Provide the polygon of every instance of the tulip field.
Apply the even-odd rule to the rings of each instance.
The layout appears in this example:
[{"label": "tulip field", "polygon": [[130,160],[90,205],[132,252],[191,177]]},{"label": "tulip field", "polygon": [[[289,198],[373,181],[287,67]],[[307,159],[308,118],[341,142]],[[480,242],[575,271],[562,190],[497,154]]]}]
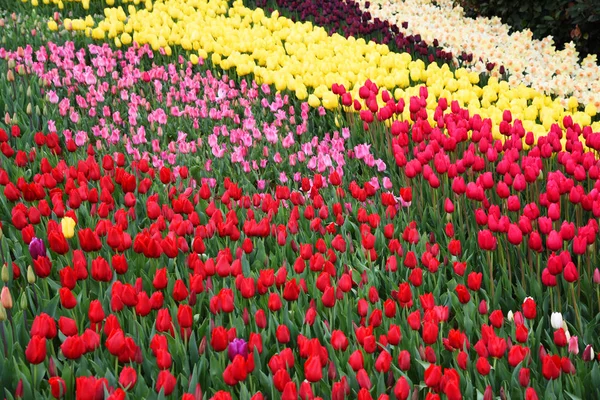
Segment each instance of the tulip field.
[{"label": "tulip field", "polygon": [[[356,400],[479,399],[600,399],[600,258],[599,254],[600,182],[600,68],[594,55],[580,61],[574,48],[556,50],[550,37],[540,41],[488,19],[471,20],[447,1],[401,0],[7,0],[0,13],[0,398],[9,399]],[[437,33],[424,11],[446,15],[456,28],[453,34]],[[473,33],[459,24],[477,28],[488,45],[473,45]]]}]

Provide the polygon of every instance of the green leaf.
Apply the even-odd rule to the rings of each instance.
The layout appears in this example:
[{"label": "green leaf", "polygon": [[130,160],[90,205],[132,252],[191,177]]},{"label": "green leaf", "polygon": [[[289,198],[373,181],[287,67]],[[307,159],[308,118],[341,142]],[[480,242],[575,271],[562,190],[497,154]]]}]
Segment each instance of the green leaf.
[{"label": "green leaf", "polygon": [[573,400],[582,400],[581,398],[567,391],[565,391],[563,392]]},{"label": "green leaf", "polygon": [[594,363],[590,374],[591,380],[592,385],[597,388],[600,387],[600,373],[598,365],[598,363]]}]

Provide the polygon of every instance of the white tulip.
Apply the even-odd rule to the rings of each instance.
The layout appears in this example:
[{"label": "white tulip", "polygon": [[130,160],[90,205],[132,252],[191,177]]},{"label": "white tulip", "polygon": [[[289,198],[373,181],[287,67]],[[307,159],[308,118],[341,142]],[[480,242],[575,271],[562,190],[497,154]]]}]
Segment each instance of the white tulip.
[{"label": "white tulip", "polygon": [[512,310],[509,310],[508,314],[507,315],[507,319],[512,322],[514,318],[514,314]]},{"label": "white tulip", "polygon": [[555,330],[561,328],[563,325],[563,321],[562,314],[558,312],[553,312],[551,315],[551,325]]}]

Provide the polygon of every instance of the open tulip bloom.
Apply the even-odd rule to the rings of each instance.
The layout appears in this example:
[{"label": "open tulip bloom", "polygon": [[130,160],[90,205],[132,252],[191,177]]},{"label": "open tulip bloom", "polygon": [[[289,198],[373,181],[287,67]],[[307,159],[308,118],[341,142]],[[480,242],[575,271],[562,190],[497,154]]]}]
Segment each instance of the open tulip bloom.
[{"label": "open tulip bloom", "polygon": [[0,121],[0,290],[0,385],[8,399],[343,399],[600,398],[599,346],[600,280],[596,247],[600,209],[600,124],[594,105],[550,96],[493,67],[482,71],[476,55],[457,49],[416,30],[414,13],[409,24],[376,15],[393,6],[360,1],[148,1],[139,4],[123,1],[32,1],[13,5],[9,13],[0,10],[0,99],[4,112]]}]

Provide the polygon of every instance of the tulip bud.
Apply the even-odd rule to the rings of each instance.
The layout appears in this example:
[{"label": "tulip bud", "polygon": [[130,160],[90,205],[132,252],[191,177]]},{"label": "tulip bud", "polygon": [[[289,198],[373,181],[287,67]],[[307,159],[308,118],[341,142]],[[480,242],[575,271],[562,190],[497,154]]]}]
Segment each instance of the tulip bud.
[{"label": "tulip bud", "polygon": [[0,301],[2,305],[5,309],[12,309],[13,305],[13,302],[11,294],[9,288],[5,285],[0,293]]},{"label": "tulip bud", "polygon": [[35,283],[36,279],[36,277],[33,269],[31,265],[28,265],[27,272],[27,280],[29,284],[31,284]]},{"label": "tulip bud", "polygon": [[5,321],[7,319],[7,315],[5,310],[1,303],[0,304],[0,322]]},{"label": "tulip bud", "polygon": [[40,115],[41,113],[41,111],[38,105],[36,105],[35,108],[36,115]]},{"label": "tulip bud", "polygon": [[594,271],[593,276],[593,282],[596,284],[600,284],[600,271],[597,267]]},{"label": "tulip bud", "polygon": [[512,310],[509,310],[508,314],[507,315],[507,319],[510,323],[511,322],[514,320],[514,314]]},{"label": "tulip bud", "polygon": [[504,388],[505,387],[501,386],[499,391],[500,397],[501,400],[506,400],[506,395],[504,389]]},{"label": "tulip bud", "polygon": [[16,70],[17,74],[21,75],[25,75],[25,67],[22,65],[18,65],[20,66],[17,66]]},{"label": "tulip bud", "polygon": [[488,312],[487,304],[485,300],[481,300],[480,304],[479,305],[478,310],[479,314],[484,315],[486,315]]},{"label": "tulip bud", "polygon": [[1,277],[2,281],[6,284],[8,282],[9,278],[9,272],[7,263],[4,263],[3,268],[2,266]]},{"label": "tulip bud", "polygon": [[14,74],[12,70],[8,70],[6,77],[7,81],[9,82],[13,82],[15,79]]},{"label": "tulip bud", "polygon": [[[5,124],[7,124],[7,125],[11,123],[11,119],[10,114],[6,111],[4,120]],[[5,106],[5,110],[7,110],[7,109]]]},{"label": "tulip bud", "polygon": [[7,64],[8,68],[8,69],[12,69],[15,68],[16,64],[16,63],[13,58],[9,59]]},{"label": "tulip bud", "polygon": [[27,91],[26,93],[28,97],[31,97],[31,88],[32,87],[28,86]]},{"label": "tulip bud", "polygon": [[32,111],[32,107],[31,103],[28,103],[26,109],[26,113],[27,115],[31,115]]},{"label": "tulip bud", "polygon": [[50,357],[49,361],[49,365],[48,370],[50,377],[53,377],[57,376],[57,371],[55,362],[53,357]]},{"label": "tulip bud", "polygon": [[20,306],[22,310],[25,310],[27,308],[28,304],[27,296],[26,296],[24,292],[21,296],[20,301]]},{"label": "tulip bud", "polygon": [[588,344],[585,349],[583,353],[582,359],[587,362],[589,361],[593,361],[595,356],[595,354],[593,348],[591,344]]},{"label": "tulip bud", "polygon": [[411,400],[419,400],[419,391],[417,387],[415,385],[412,395]]},{"label": "tulip bud", "polygon": [[20,379],[17,385],[15,392],[15,397],[18,399],[23,398],[23,391],[24,393],[23,383],[22,379]]},{"label": "tulip bud", "polygon": [[485,390],[483,398],[485,400],[492,400],[494,396],[493,395],[493,390],[491,386],[492,385],[488,385]]},{"label": "tulip bud", "polygon": [[206,349],[207,342],[206,337],[207,336],[204,336],[201,341],[199,347],[199,355],[203,355],[205,353]]}]

